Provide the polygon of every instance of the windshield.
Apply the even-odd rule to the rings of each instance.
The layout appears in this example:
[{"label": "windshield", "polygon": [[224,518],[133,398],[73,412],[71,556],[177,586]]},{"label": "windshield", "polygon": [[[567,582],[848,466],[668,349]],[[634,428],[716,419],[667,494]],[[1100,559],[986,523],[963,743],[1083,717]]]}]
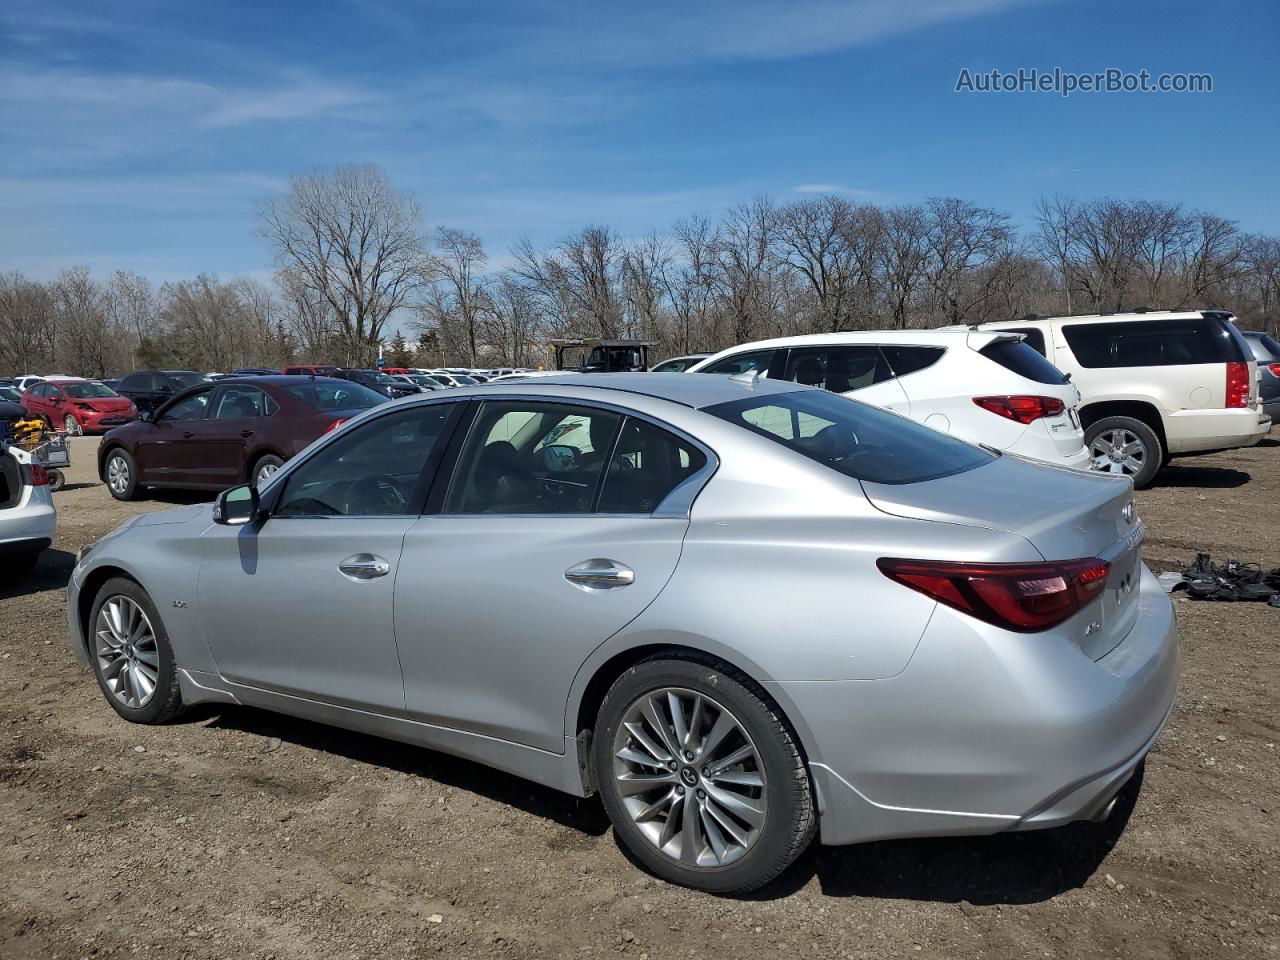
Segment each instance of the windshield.
[{"label": "windshield", "polygon": [[79,383],[63,384],[62,389],[69,397],[78,399],[113,398],[118,396],[117,392],[102,384],[85,382],[87,383]]},{"label": "windshield", "polygon": [[398,379],[390,375],[382,373],[376,373],[372,378],[375,383],[382,384],[393,384],[402,383]]},{"label": "windshield", "polygon": [[21,398],[21,392],[17,388],[6,386],[0,386],[0,400],[14,402],[19,402]]},{"label": "windshield", "polygon": [[300,400],[312,409],[321,412],[343,411],[367,409],[387,401],[385,397],[358,383],[352,382],[307,381],[285,387],[290,395]]},{"label": "windshield", "polygon": [[875,483],[898,484],[921,482],[971,470],[996,459],[992,453],[887,411],[826,391],[806,390],[756,397],[710,406],[704,411],[776,442],[849,477]]},{"label": "windshield", "polygon": [[458,374],[453,376],[453,379],[458,383],[464,385],[473,385],[479,382],[472,377],[466,375]]}]

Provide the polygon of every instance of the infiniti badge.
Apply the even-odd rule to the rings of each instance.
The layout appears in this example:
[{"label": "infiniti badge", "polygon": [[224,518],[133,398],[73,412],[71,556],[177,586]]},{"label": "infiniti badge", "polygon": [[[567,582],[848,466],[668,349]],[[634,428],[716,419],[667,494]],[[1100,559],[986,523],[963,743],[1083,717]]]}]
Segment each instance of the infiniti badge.
[{"label": "infiniti badge", "polygon": [[1135,502],[1131,499],[1122,507],[1122,516],[1127,523],[1133,523],[1135,518]]}]

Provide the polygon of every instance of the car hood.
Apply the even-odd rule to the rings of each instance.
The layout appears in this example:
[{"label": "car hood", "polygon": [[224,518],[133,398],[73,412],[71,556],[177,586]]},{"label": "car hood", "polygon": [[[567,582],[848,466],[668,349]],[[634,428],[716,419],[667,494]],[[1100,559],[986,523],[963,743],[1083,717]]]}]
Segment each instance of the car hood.
[{"label": "car hood", "polygon": [[212,522],[212,512],[209,504],[199,504],[197,505],[185,506],[144,514],[139,517],[132,526],[150,526],[186,523],[202,519],[207,522]]},{"label": "car hood", "polygon": [[133,402],[123,397],[114,397],[112,398],[94,398],[72,402],[78,404],[87,404],[90,409],[99,412],[111,412],[128,410]]}]

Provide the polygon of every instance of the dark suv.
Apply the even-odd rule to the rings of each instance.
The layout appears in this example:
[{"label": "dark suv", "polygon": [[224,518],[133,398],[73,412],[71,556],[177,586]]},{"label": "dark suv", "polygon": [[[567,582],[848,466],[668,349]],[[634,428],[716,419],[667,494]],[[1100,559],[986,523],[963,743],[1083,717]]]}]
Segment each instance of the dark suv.
[{"label": "dark suv", "polygon": [[163,371],[137,371],[124,377],[116,389],[119,394],[131,400],[140,413],[150,413],[185,389],[209,382],[203,374],[188,370],[167,370]]}]

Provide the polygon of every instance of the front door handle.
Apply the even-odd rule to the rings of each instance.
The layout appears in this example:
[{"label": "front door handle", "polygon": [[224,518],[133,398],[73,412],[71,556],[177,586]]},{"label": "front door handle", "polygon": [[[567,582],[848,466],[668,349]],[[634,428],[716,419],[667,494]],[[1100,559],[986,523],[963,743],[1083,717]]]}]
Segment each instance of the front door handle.
[{"label": "front door handle", "polygon": [[256,432],[251,429],[241,430],[240,434],[242,438],[247,438],[252,436]]},{"label": "front door handle", "polygon": [[585,589],[609,589],[631,585],[635,578],[634,571],[625,565],[607,558],[594,558],[575,565],[566,570],[564,575],[566,580]]},{"label": "front door handle", "polygon": [[353,580],[369,580],[388,575],[391,568],[387,561],[375,555],[368,553],[358,553],[340,562],[337,569],[344,575]]},{"label": "front door handle", "polygon": [[186,431],[182,433],[183,439],[190,439],[195,435],[193,431]]}]

